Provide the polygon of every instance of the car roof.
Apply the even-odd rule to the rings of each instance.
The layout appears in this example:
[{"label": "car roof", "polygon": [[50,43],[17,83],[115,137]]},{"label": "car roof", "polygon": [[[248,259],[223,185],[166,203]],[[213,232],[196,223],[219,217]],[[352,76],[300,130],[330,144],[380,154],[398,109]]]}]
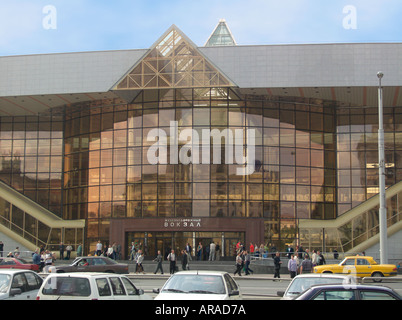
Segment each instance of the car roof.
[{"label": "car roof", "polygon": [[110,273],[89,272],[82,273],[78,272],[77,272],[73,272],[75,273],[59,273],[49,274],[50,277],[78,277],[85,278],[106,277],[114,277],[119,276],[117,277],[125,276],[127,275],[125,275]]},{"label": "car roof", "polygon": [[334,274],[316,273],[311,273],[307,274],[301,274],[296,276],[295,279],[298,278],[338,278],[342,279],[354,277],[355,276],[349,275]]},{"label": "car roof", "polygon": [[0,269],[0,274],[11,274],[9,275],[21,272],[31,272],[36,274],[38,273],[31,270],[19,269]]},{"label": "car roof", "polygon": [[181,275],[185,274],[196,275],[223,275],[228,273],[224,271],[218,271],[200,270],[188,270],[186,271],[180,271],[175,273],[174,275]]},{"label": "car roof", "polygon": [[313,285],[309,288],[311,289],[323,287],[333,289],[344,289],[349,290],[353,289],[364,290],[379,290],[394,291],[390,288],[385,286],[371,285],[360,285],[362,284],[348,285],[346,286],[342,284],[316,284],[318,285]]}]

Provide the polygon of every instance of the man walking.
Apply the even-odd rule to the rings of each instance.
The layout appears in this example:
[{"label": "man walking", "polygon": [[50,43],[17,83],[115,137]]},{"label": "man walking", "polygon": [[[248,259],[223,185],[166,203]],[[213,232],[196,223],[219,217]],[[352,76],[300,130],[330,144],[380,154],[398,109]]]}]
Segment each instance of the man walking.
[{"label": "man walking", "polygon": [[247,250],[244,250],[243,253],[244,258],[245,262],[245,274],[248,275],[251,273],[249,272],[253,273],[253,269],[252,271],[249,267],[251,262],[251,256],[252,255],[248,254]]},{"label": "man walking", "polygon": [[174,274],[175,273],[176,265],[176,255],[174,250],[172,249],[167,258],[167,259],[170,263],[170,274]]},{"label": "man walking", "polygon": [[214,261],[215,259],[215,254],[216,246],[214,242],[212,241],[210,245],[209,260],[210,261]]},{"label": "man walking", "polygon": [[101,256],[102,252],[102,247],[103,247],[101,242],[99,239],[96,245],[96,254],[97,256]]},{"label": "man walking", "polygon": [[279,252],[276,252],[274,259],[274,268],[275,272],[274,274],[274,278],[280,278],[280,269],[282,262],[280,259],[280,255]]},{"label": "man walking", "polygon": [[296,276],[297,272],[297,261],[295,259],[294,254],[291,254],[288,263],[288,270],[290,274],[290,277],[293,278]]},{"label": "man walking", "polygon": [[162,254],[161,256],[161,252],[159,249],[158,252],[157,257],[152,261],[156,261],[157,263],[157,267],[154,273],[155,274],[160,270],[162,275],[163,274],[164,274],[162,265],[163,259]]},{"label": "man walking", "polygon": [[301,264],[300,270],[300,274],[305,273],[311,273],[313,268],[313,266],[312,262],[307,254],[305,254],[304,259]]}]

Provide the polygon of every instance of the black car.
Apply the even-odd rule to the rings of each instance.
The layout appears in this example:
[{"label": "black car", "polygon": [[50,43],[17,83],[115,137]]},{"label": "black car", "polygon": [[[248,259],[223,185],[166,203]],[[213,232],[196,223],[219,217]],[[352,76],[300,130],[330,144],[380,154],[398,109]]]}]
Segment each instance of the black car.
[{"label": "black car", "polygon": [[336,284],[334,285],[318,285],[312,286],[308,289],[295,298],[295,300],[402,300],[402,298],[400,295],[390,288],[382,286],[362,285],[353,285],[355,284],[347,285]]}]

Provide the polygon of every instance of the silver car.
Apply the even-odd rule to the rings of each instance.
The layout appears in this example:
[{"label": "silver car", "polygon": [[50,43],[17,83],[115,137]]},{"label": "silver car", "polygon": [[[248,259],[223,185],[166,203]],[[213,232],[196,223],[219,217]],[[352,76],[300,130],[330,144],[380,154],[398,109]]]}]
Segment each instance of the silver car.
[{"label": "silver car", "polygon": [[43,280],[36,272],[29,270],[4,269],[0,271],[0,300],[35,300],[39,289],[43,282]]},{"label": "silver car", "polygon": [[324,274],[310,274],[302,274],[295,277],[291,282],[284,293],[282,290],[277,292],[277,295],[282,297],[282,300],[289,300],[293,299],[309,288],[314,285],[325,284],[343,284],[347,285],[356,284],[357,282],[356,278],[352,276],[348,275]]},{"label": "silver car", "polygon": [[153,292],[158,294],[154,300],[240,300],[242,297],[239,286],[236,282],[227,272],[215,271],[182,271],[174,274],[168,279],[160,291],[155,288]]},{"label": "silver car", "polygon": [[55,273],[48,276],[43,283],[37,295],[37,300],[151,300],[152,298],[144,293],[143,289],[137,289],[135,285],[124,275],[100,273],[89,273]]}]

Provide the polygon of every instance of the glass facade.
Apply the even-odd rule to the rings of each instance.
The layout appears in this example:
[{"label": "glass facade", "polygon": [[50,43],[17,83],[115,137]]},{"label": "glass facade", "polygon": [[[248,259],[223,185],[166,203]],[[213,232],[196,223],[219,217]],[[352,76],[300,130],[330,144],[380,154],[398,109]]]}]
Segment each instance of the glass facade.
[{"label": "glass facade", "polygon": [[[0,140],[0,154],[1,158],[0,179],[12,187],[66,220],[86,219],[86,247],[91,248],[99,240],[109,242],[110,224],[113,219],[136,219],[141,223],[144,219],[182,217],[260,219],[265,231],[264,243],[274,243],[277,248],[283,248],[286,243],[295,243],[305,236],[298,231],[298,219],[333,219],[378,193],[377,128],[377,107],[357,108],[335,102],[315,99],[244,95],[229,88],[155,89],[142,90],[130,104],[120,99],[101,100],[65,106],[36,117],[1,117]],[[171,122],[176,122],[179,133],[186,129],[230,131],[241,130],[244,138],[250,128],[255,131],[255,171],[250,175],[238,175],[236,169],[242,165],[225,163],[225,145],[218,150],[222,160],[220,164],[177,163],[151,164],[147,153],[155,142],[148,138],[152,129],[164,129],[168,134]],[[390,186],[401,180],[402,160],[402,108],[385,108],[385,133],[386,185]],[[215,140],[211,138],[209,147],[211,156],[216,154]],[[183,148],[183,140],[178,147]]]},{"label": "glass facade", "polygon": [[63,146],[64,128],[63,115],[54,110],[52,114],[40,116],[0,117],[0,180],[1,180],[34,201],[58,215],[61,216],[62,208],[62,198]]}]

